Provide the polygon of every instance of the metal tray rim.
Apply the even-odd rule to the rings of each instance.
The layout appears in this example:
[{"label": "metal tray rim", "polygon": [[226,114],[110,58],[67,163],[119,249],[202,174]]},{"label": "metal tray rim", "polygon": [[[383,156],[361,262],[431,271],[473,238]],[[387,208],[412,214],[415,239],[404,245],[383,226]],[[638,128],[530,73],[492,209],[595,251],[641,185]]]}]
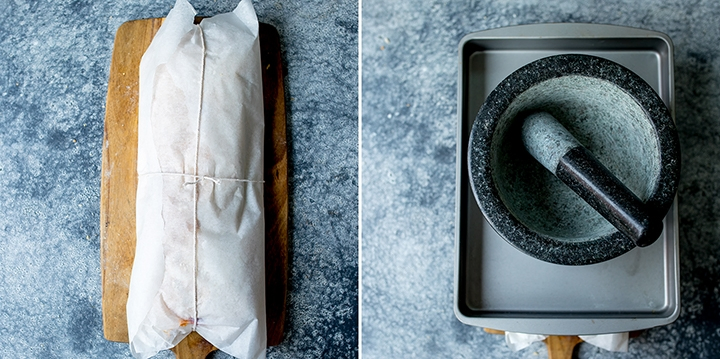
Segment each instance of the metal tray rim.
[{"label": "metal tray rim", "polygon": [[673,257],[664,259],[669,265],[665,268],[671,272],[664,274],[670,290],[667,294],[669,306],[659,311],[658,316],[648,316],[627,318],[580,316],[576,317],[540,318],[495,315],[469,316],[464,313],[459,304],[461,240],[462,180],[463,137],[465,82],[465,49],[467,44],[473,40],[534,39],[596,39],[600,38],[619,39],[641,39],[654,38],[663,41],[668,51],[667,61],[668,85],[668,106],[674,119],[674,102],[673,45],[671,39],[665,34],[654,31],[614,25],[552,23],[554,24],[539,24],[521,25],[474,32],[463,37],[458,46],[459,60],[458,83],[458,116],[456,156],[457,160],[456,173],[456,211],[454,287],[454,311],[457,318],[465,324],[519,332],[550,334],[596,334],[638,330],[671,323],[676,320],[680,312],[677,206],[677,197],[672,207],[671,215],[674,220],[672,235],[675,240],[665,243],[665,254]]},{"label": "metal tray rim", "polygon": [[[536,24],[526,24],[495,28],[473,32],[466,35],[459,41],[459,49],[462,50],[463,46],[468,42],[475,39],[511,39],[515,38],[520,39],[549,39],[553,38],[564,39],[621,38],[656,38],[661,39],[666,42],[670,51],[674,50],[674,46],[670,37],[664,33],[640,28],[607,24],[575,23],[538,23]],[[577,35],[582,32],[584,35]]]}]

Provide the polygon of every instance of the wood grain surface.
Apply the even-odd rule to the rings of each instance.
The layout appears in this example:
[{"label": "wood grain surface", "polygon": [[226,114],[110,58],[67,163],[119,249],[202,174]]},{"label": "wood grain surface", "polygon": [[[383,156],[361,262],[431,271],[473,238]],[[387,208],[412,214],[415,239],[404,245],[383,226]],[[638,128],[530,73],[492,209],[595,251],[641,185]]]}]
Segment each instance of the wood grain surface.
[{"label": "wood grain surface", "polygon": [[[135,199],[137,187],[136,167],[137,163],[138,80],[140,59],[163,22],[162,18],[129,21],[121,25],[116,34],[109,75],[102,160],[100,212],[102,305],[104,335],[109,341],[128,342],[126,307],[136,239],[135,226]],[[288,197],[286,123],[283,78],[278,32],[273,26],[260,23],[260,41],[262,61],[265,120],[265,185],[264,192],[266,231],[266,308],[269,347],[281,343],[284,329],[288,265]],[[173,349],[178,358],[204,358],[213,348],[194,332]]]},{"label": "wood grain surface", "polygon": [[[546,344],[548,351],[548,359],[572,359],[574,351],[576,345],[582,342],[583,340],[577,336],[567,336],[551,335],[542,341]],[[490,334],[505,335],[504,331],[488,328],[484,328],[484,331]]]},{"label": "wood grain surface", "polygon": [[548,349],[548,359],[572,359],[575,346],[583,340],[577,336],[560,336],[552,335],[547,337],[544,341]]}]

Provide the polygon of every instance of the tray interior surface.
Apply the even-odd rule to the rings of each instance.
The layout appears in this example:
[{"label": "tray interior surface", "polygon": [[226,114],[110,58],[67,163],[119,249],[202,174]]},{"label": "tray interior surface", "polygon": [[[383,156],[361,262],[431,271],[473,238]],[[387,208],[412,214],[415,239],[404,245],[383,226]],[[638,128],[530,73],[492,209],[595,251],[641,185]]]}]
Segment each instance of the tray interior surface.
[{"label": "tray interior surface", "polygon": [[[498,235],[485,220],[476,203],[469,185],[467,169],[467,146],[470,130],[477,113],[488,94],[509,74],[526,64],[544,57],[564,53],[579,53],[603,57],[621,64],[638,74],[653,87],[673,113],[671,51],[667,43],[658,38],[590,38],[538,39],[508,38],[470,39],[462,49],[461,138],[459,209],[459,268],[456,309],[468,324],[482,325],[506,323],[484,321],[480,318],[579,319],[620,319],[657,318],[669,320],[678,311],[676,270],[677,214],[674,204],[665,220],[665,230],[659,240],[649,247],[633,250],[617,258],[597,264],[584,266],[565,266],[552,264],[535,259],[514,248]],[[568,328],[572,333],[595,332],[590,328]],[[630,326],[624,329],[621,322],[615,329],[634,330],[639,326]],[[497,324],[495,329],[518,330],[515,325],[500,329]],[[473,322],[472,317],[481,319]]]}]

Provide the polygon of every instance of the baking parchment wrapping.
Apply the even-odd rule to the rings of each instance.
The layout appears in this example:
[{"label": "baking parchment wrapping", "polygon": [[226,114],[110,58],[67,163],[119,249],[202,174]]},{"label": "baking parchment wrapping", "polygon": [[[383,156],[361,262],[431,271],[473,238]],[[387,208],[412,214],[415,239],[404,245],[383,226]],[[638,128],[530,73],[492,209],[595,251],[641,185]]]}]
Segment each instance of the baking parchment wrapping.
[{"label": "baking parchment wrapping", "polygon": [[140,67],[138,141],[138,184],[136,206],[137,242],[127,305],[128,328],[131,352],[137,358],[148,358],[161,350],[173,347],[194,330],[219,349],[238,358],[264,358],[266,345],[264,269],[263,158],[264,123],[258,23],[251,0],[242,0],[234,11],[205,19],[198,25],[193,24],[195,11],[186,0],[178,0],[143,56]]},{"label": "baking parchment wrapping", "polygon": [[[629,332],[623,332],[621,333],[617,333],[593,335],[580,335],[579,338],[590,344],[609,351],[626,352],[628,351]],[[511,350],[518,351],[530,346],[532,343],[545,340],[548,336],[547,335],[531,334],[509,332],[505,331],[505,337],[506,343]]]}]

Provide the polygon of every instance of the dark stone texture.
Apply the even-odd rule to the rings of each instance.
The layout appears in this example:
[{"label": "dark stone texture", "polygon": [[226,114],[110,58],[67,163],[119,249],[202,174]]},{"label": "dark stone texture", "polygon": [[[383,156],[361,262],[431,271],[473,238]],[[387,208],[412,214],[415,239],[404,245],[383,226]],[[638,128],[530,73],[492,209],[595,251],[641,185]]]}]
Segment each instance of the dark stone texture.
[{"label": "dark stone texture", "polygon": [[362,0],[362,259],[362,358],[544,358],[548,354],[542,342],[518,352],[509,351],[502,336],[484,333],[481,328],[460,324],[453,313],[454,230],[457,109],[458,45],[462,37],[471,32],[511,25],[558,22],[584,22],[638,27],[667,33],[673,40],[675,64],[675,117],[681,145],[682,166],[678,194],[681,295],[682,314],[674,324],[650,329],[629,341],[629,353],[614,353],[583,343],[578,345],[577,358],[711,358],[720,356],[720,207],[720,32],[720,3],[713,1],[652,0],[640,2],[614,0],[591,2],[574,0],[466,1],[396,1]]},{"label": "dark stone texture", "polygon": [[663,229],[662,217],[652,217],[643,202],[639,199],[626,187],[584,147],[580,146],[570,150],[561,159],[556,171],[556,176],[587,202],[622,233],[631,239],[638,246],[643,247],[654,243],[660,235]]},{"label": "dark stone texture", "polygon": [[[103,337],[101,322],[99,207],[101,155],[107,81],[115,32],[123,22],[135,19],[166,16],[175,0],[68,1],[0,1],[0,103],[0,204],[0,334],[4,335],[0,351],[1,358],[130,358],[128,344],[108,342]],[[280,37],[285,74],[290,172],[290,275],[286,331],[283,343],[268,350],[268,358],[357,358],[358,213],[357,32],[357,1],[271,1],[255,2],[259,20],[277,27]],[[190,0],[200,15],[208,16],[233,10],[239,0]],[[157,358],[173,358],[172,352],[164,351]],[[213,358],[228,358],[226,354],[216,353]]]},{"label": "dark stone texture", "polygon": [[[571,240],[539,230],[535,223],[522,219],[514,208],[538,207],[521,196],[512,196],[513,191],[524,190],[517,185],[509,186],[503,193],[503,185],[521,177],[527,177],[519,186],[529,187],[528,191],[539,196],[547,196],[554,192],[542,189],[548,182],[540,181],[541,177],[525,171],[501,168],[496,166],[527,168],[535,164],[533,158],[525,154],[525,149],[520,143],[520,129],[524,116],[506,119],[506,114],[525,92],[549,80],[578,76],[603,80],[615,85],[631,96],[648,116],[641,121],[650,122],[653,133],[643,135],[657,138],[657,151],[660,161],[659,172],[654,180],[655,185],[645,203],[648,208],[653,208],[653,216],[664,216],[674,199],[678,183],[680,164],[679,144],[676,130],[669,112],[657,94],[645,81],[628,69],[614,62],[594,56],[569,54],[547,57],[533,62],[519,69],[507,77],[491,92],[477,115],[470,135],[468,155],[468,164],[473,192],[483,213],[495,230],[515,247],[539,259],[557,264],[574,265],[592,264],[616,257],[635,247],[635,242],[618,230],[580,240]],[[598,135],[607,130],[602,121],[592,121],[590,135],[594,133]],[[573,215],[573,221],[589,222],[583,215]],[[594,214],[590,208],[577,212]],[[564,92],[558,91],[556,96],[567,96]],[[632,145],[634,138],[629,138],[625,142]],[[519,200],[524,203],[508,203],[512,200]],[[610,147],[601,142],[600,147]],[[588,96],[594,96],[591,89]],[[567,119],[571,124],[575,119]],[[533,111],[549,109],[540,108]]]}]

